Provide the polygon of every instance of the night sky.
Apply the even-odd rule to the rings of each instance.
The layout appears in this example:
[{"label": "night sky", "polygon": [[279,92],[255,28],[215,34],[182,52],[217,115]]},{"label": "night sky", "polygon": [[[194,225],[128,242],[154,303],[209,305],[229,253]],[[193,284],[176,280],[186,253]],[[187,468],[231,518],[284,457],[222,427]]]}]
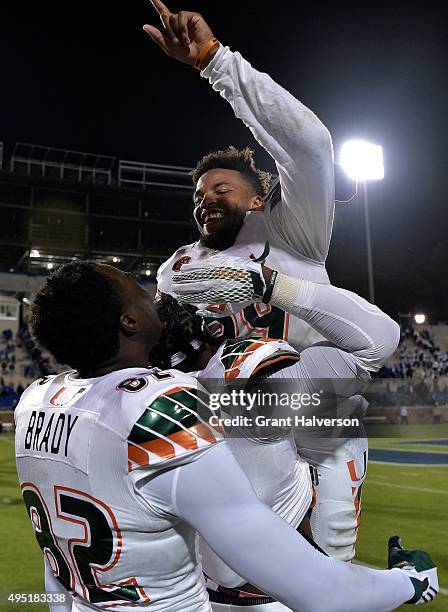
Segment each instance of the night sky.
[{"label": "night sky", "polygon": [[[413,8],[410,2],[377,3],[304,3],[291,0],[273,2],[193,1],[170,3],[170,9],[198,10],[206,18],[217,37],[284,86],[318,115],[331,132],[336,152],[345,139],[355,137],[368,139],[384,146],[386,175],[383,182],[369,184],[369,195],[377,303],[391,313],[425,311],[434,320],[448,320],[448,214],[445,206],[448,194],[447,141],[447,12],[443,2],[424,2]],[[111,155],[124,159],[192,166],[203,153],[232,144],[242,146],[255,143],[247,129],[235,118],[230,108],[192,68],[165,56],[141,29],[143,22],[158,23],[158,18],[149,2],[130,0],[123,2],[82,2],[27,2],[2,4],[0,52],[2,59],[0,106],[0,140],[4,140],[7,152],[18,141]],[[367,295],[363,218],[359,201],[337,207],[335,230],[329,261],[329,269],[333,283]],[[271,159],[255,144],[257,165],[273,171]],[[342,182],[338,194],[346,195]]]}]

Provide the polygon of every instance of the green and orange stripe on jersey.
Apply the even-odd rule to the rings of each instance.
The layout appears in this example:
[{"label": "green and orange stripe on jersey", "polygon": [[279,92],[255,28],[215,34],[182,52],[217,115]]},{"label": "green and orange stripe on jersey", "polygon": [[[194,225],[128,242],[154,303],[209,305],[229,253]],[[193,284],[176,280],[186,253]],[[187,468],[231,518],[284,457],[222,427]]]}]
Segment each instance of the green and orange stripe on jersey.
[{"label": "green and orange stripe on jersey", "polygon": [[[251,355],[258,349],[267,343],[272,342],[282,342],[281,340],[263,337],[261,338],[249,338],[227,342],[225,347],[221,356],[221,361],[225,370],[225,377],[226,383],[238,377],[242,365],[250,355]],[[291,362],[295,362],[301,359],[299,355],[291,350],[278,350],[258,363],[251,375],[259,375],[261,371],[267,369],[274,364],[286,361]]]},{"label": "green and orange stripe on jersey", "polygon": [[[144,466],[150,465],[152,453],[154,463],[164,459],[169,459],[179,457],[188,452],[196,450],[217,442],[222,439],[221,432],[211,426],[203,419],[199,415],[198,405],[201,401],[195,388],[177,387],[162,394],[150,404],[133,427],[128,437],[128,471]],[[209,409],[203,401],[204,409]]]}]

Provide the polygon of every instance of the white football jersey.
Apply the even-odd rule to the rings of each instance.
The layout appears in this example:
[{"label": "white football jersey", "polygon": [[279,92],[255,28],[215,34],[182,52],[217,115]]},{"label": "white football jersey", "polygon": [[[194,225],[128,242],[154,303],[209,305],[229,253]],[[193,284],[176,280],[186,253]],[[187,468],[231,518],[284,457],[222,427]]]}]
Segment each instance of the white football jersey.
[{"label": "white football jersey", "polygon": [[[254,428],[247,438],[243,432],[227,436],[227,442],[241,467],[248,477],[259,498],[267,504],[280,516],[293,526],[297,527],[308,509],[312,500],[312,488],[308,463],[298,455],[292,430],[280,432],[279,439],[262,440],[263,431],[259,429],[261,436],[258,440],[253,437]],[[273,368],[290,366],[300,358],[299,354],[285,341],[266,338],[249,338],[225,341],[208,363],[205,369],[198,373],[198,378],[210,392],[224,390],[219,381],[229,383],[248,380],[251,376],[268,374]]]},{"label": "white football jersey", "polygon": [[91,379],[78,379],[73,371],[37,380],[25,391],[15,412],[17,465],[23,496],[39,544],[52,570],[66,589],[72,592],[79,610],[125,610],[142,605],[156,611],[206,612],[210,609],[196,550],[196,531],[182,520],[148,504],[138,489],[158,471],[193,461],[222,441],[222,436],[198,414],[197,383],[191,376],[172,370],[129,368]]},{"label": "white football jersey", "polygon": [[[279,174],[265,199],[264,210],[248,212],[234,245],[220,253],[224,255],[244,258],[257,257],[263,253],[266,240],[271,247],[265,265],[286,275],[319,283],[329,283],[325,263],[330,243],[334,212],[334,166],[332,142],[329,132],[315,114],[266,74],[255,69],[237,52],[232,52],[226,47],[221,47],[201,74],[222,97],[228,101],[237,117],[243,121],[258,142],[274,160]],[[295,348],[302,349],[324,339],[305,322],[269,305],[256,303],[230,317],[216,318],[212,324],[215,335],[224,339],[250,336],[260,336],[285,339]],[[158,270],[158,290],[176,297],[172,287],[172,275],[182,264],[207,258],[216,253],[197,242],[180,248]]]},{"label": "white football jersey", "polygon": [[[204,317],[215,338],[235,338],[252,336],[277,338],[287,340],[291,345],[300,350],[322,340],[322,336],[302,320],[274,306],[257,302],[230,316],[213,318],[214,317]],[[275,236],[269,221],[269,204],[266,204],[267,210],[247,213],[243,226],[234,245],[219,253],[222,257],[229,256],[247,259],[260,256],[265,248],[265,240],[269,239],[270,251],[265,263],[269,267],[290,276],[322,283],[330,283],[324,264],[302,258],[285,244],[281,244],[280,238]],[[218,252],[203,246],[199,241],[179,249],[158,269],[158,292],[167,293],[177,298],[172,286],[172,273],[178,271],[184,263],[200,261]],[[194,304],[204,309],[209,304]]]}]

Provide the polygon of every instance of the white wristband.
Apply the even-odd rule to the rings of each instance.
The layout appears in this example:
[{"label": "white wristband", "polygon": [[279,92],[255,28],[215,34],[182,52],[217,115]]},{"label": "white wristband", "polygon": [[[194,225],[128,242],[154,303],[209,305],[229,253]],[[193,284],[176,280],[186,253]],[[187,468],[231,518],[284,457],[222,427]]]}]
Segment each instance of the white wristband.
[{"label": "white wristband", "polygon": [[278,273],[273,290],[270,302],[273,305],[287,312],[290,312],[295,309],[301,283],[300,279],[296,279],[280,273]]}]

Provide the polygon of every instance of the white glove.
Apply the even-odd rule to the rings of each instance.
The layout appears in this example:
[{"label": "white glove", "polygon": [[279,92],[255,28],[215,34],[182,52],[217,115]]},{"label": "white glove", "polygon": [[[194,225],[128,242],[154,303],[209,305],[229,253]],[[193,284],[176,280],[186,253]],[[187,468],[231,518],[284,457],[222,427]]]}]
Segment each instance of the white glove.
[{"label": "white glove", "polygon": [[179,303],[185,303],[197,305],[200,309],[197,313],[207,316],[226,316],[231,313],[238,312],[248,305],[261,300],[266,290],[266,285],[263,277],[261,264],[253,261],[235,257],[225,257],[221,256],[212,256],[205,260],[184,264],[180,271],[173,273],[173,290]]}]

